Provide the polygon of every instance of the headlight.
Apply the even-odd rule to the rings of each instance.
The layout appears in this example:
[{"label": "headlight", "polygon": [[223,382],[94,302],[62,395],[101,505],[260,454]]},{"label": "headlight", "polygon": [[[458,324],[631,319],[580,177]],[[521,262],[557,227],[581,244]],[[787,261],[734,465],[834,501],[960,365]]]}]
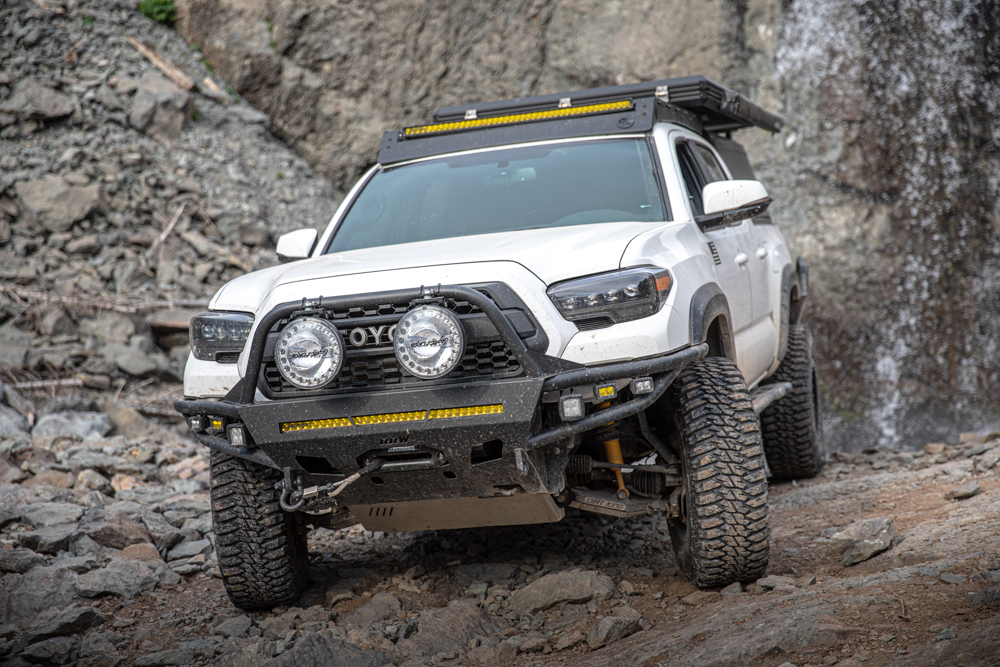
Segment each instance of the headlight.
[{"label": "headlight", "polygon": [[448,374],[458,365],[462,358],[465,346],[463,329],[457,317],[451,311],[435,306],[419,306],[405,315],[396,326],[394,342],[395,353],[400,365],[417,377],[428,379],[438,378]]},{"label": "headlight", "polygon": [[223,312],[202,312],[191,318],[190,325],[190,339],[193,353],[196,359],[226,363],[235,363],[244,347],[249,335],[254,320],[253,316],[245,313]]},{"label": "headlight", "polygon": [[566,320],[573,321],[588,320],[604,326],[638,319],[652,315],[662,306],[671,287],[671,277],[667,271],[660,269],[640,269],[629,269],[572,280],[555,285],[546,292]]},{"label": "headlight", "polygon": [[304,389],[312,389],[324,386],[336,377],[341,367],[344,356],[343,346],[338,330],[330,323],[321,319],[308,317],[295,320],[285,327],[275,344],[274,357],[278,370],[284,378],[297,387]]}]

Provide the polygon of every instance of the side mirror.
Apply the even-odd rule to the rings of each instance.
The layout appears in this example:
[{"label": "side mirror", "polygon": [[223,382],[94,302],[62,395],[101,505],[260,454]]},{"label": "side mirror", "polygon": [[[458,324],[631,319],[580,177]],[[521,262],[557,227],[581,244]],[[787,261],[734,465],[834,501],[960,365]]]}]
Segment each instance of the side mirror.
[{"label": "side mirror", "polygon": [[308,258],[312,251],[319,233],[314,229],[300,229],[280,236],[277,242],[276,251],[279,256],[288,259],[299,259]]},{"label": "side mirror", "polygon": [[729,180],[727,181],[718,181],[705,185],[702,192],[705,214],[696,217],[696,221],[702,228],[733,224],[761,214],[767,209],[771,201],[764,187],[759,181],[747,180]]}]

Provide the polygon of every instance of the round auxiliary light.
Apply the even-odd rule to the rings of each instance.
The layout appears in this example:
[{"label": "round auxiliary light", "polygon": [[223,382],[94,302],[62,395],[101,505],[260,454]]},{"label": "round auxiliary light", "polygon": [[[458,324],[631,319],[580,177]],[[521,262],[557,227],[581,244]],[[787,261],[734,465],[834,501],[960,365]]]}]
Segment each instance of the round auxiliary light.
[{"label": "round auxiliary light", "polygon": [[406,314],[398,323],[395,330],[394,345],[396,357],[402,367],[419,378],[432,379],[446,375],[457,367],[462,358],[465,346],[463,329],[458,319],[451,311],[435,306],[419,306]]},{"label": "round auxiliary light", "polygon": [[279,371],[286,380],[297,387],[304,389],[313,389],[323,387],[336,377],[340,369],[344,358],[343,345],[338,330],[327,321],[316,318],[302,318],[293,321],[282,331],[275,346],[274,358]]}]

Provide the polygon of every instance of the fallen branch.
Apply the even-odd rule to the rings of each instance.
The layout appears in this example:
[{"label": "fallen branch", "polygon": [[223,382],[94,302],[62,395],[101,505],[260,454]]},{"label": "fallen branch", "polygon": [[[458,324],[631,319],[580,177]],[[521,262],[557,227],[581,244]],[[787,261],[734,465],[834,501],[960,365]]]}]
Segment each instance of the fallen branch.
[{"label": "fallen branch", "polygon": [[72,387],[80,387],[84,386],[83,380],[78,378],[72,378],[68,379],[47,380],[35,381],[30,381],[14,383],[13,388],[20,390],[34,390],[51,388]]},{"label": "fallen branch", "polygon": [[181,414],[171,409],[160,408],[122,400],[121,405],[131,408],[144,415],[167,419],[175,420],[179,421],[183,419]]},{"label": "fallen branch", "polygon": [[47,4],[44,0],[32,0],[32,2],[40,8],[46,10],[51,11],[56,14],[61,15],[65,13],[65,9],[61,7],[52,7]]},{"label": "fallen branch", "polygon": [[0,294],[5,294],[27,302],[33,302],[44,306],[53,303],[71,306],[75,309],[87,309],[95,311],[113,311],[128,314],[178,308],[206,308],[209,301],[201,299],[170,299],[158,300],[129,297],[123,297],[116,299],[103,299],[95,297],[73,296],[60,295],[11,285],[0,284]]},{"label": "fallen branch", "polygon": [[193,89],[195,85],[193,81],[182,71],[161,55],[152,47],[143,42],[131,35],[126,35],[125,38],[127,42],[176,84],[185,90],[189,91]]},{"label": "fallen branch", "polygon": [[157,238],[146,252],[146,257],[151,258],[158,248],[166,239],[172,231],[177,223],[180,219],[186,207],[186,203],[182,203],[175,214],[161,234]]}]

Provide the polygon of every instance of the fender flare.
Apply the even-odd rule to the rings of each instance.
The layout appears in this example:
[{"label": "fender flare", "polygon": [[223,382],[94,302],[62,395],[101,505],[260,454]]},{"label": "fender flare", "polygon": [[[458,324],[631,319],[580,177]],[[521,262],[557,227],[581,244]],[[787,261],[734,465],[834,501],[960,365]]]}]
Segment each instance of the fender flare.
[{"label": "fender flare", "polygon": [[[789,326],[800,323],[808,294],[808,266],[805,260],[799,255],[795,267],[789,264],[783,268],[781,283],[781,307],[779,329],[780,333],[778,355],[779,362],[783,359],[787,351]],[[797,288],[797,298],[793,304],[791,297],[793,287]]]},{"label": "fender flare", "polygon": [[698,288],[692,296],[690,303],[690,315],[689,320],[691,345],[708,342],[710,326],[720,317],[722,355],[736,362],[735,340],[732,334],[731,325],[732,320],[727,298],[718,284],[714,283],[707,283]]}]

